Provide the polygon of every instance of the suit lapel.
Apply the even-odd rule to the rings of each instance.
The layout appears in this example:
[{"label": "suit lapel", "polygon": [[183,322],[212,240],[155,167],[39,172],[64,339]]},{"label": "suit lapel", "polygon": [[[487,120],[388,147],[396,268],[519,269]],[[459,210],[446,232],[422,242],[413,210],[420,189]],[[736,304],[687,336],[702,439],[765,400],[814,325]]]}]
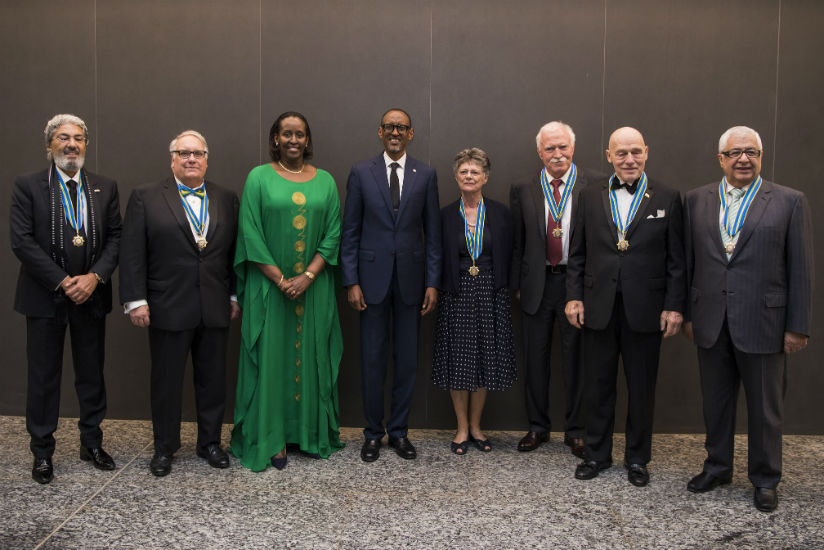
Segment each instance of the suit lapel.
[{"label": "suit lapel", "polygon": [[771,198],[771,188],[769,182],[763,181],[757,195],[752,202],[741,230],[736,246],[730,259],[731,262],[739,255],[739,251],[747,242],[766,211]]},{"label": "suit lapel", "polygon": [[612,230],[612,235],[617,236],[617,227],[612,217],[612,212],[610,203],[609,192],[610,184],[608,178],[602,186],[601,194],[602,202],[608,227]]},{"label": "suit lapel", "polygon": [[545,200],[541,186],[540,179],[538,178],[533,180],[533,184],[530,188],[529,195],[531,199],[535,214],[534,218],[535,222],[534,229],[539,240],[546,240],[546,221],[545,217],[546,209],[544,204]]},{"label": "suit lapel", "polygon": [[[221,201],[216,200],[212,200],[211,194],[214,189],[214,185],[207,180],[205,184],[206,193],[209,198],[208,211],[209,226],[206,234],[207,242],[211,242],[216,234],[217,228],[222,218]],[[214,193],[215,197],[216,198],[217,193]]]},{"label": "suit lapel", "polygon": [[717,254],[726,262],[727,260],[718,220],[720,219],[720,201],[718,197],[717,186],[711,186],[705,199],[707,213],[707,217],[696,216],[696,219],[705,219],[710,220],[715,223],[709,223],[705,224],[705,231],[707,231],[707,236],[714,245]]},{"label": "suit lapel", "polygon": [[[403,213],[411,195],[412,191],[417,183],[417,173],[415,161],[407,155],[406,164],[404,170],[404,178],[403,187],[401,194],[398,215],[395,221],[397,223]],[[388,195],[388,181],[386,187]]]},{"label": "suit lapel", "polygon": [[635,216],[627,230],[627,239],[636,229],[641,221],[646,218],[649,207],[655,192],[654,187],[650,184],[648,184],[645,194],[642,198]]},{"label": "suit lapel", "polygon": [[175,180],[169,177],[163,184],[163,195],[171,212],[190,245],[196,248],[196,244],[182,204]]},{"label": "suit lapel", "polygon": [[383,153],[373,160],[371,171],[373,176],[373,180],[379,194],[383,199],[390,216],[392,216],[393,212],[391,197],[389,191],[389,180],[388,182],[386,167],[383,161]]}]

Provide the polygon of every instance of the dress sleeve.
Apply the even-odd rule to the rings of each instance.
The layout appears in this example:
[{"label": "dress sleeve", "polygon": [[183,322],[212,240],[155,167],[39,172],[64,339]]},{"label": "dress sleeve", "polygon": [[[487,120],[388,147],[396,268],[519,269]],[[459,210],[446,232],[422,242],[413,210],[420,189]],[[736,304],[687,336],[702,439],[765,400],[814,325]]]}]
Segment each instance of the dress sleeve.
[{"label": "dress sleeve", "polygon": [[325,222],[317,251],[328,265],[339,265],[339,254],[341,238],[341,215],[340,202],[336,185],[331,175],[328,177],[330,189],[327,194],[326,203],[326,212],[324,218]]}]

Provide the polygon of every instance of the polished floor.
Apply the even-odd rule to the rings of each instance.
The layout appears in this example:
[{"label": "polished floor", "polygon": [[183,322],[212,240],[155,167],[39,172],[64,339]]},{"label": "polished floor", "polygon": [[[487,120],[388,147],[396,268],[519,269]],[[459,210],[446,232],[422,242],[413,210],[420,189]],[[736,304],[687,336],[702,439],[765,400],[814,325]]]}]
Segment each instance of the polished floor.
[{"label": "polished floor", "polygon": [[[150,423],[143,421],[105,421],[105,447],[119,464],[116,472],[100,472],[78,459],[76,420],[61,419],[54,459],[55,480],[41,487],[30,478],[31,459],[23,417],[0,417],[0,428],[5,435],[0,460],[0,549],[158,549],[247,549],[310,548],[349,549],[448,549],[595,548],[599,549],[752,548],[824,548],[824,481],[821,476],[824,436],[786,436],[784,443],[784,479],[779,488],[779,508],[772,514],[760,513],[752,505],[752,490],[746,476],[746,437],[737,438],[736,472],[732,483],[707,494],[695,495],[684,490],[689,477],[700,470],[703,455],[701,435],[655,435],[649,487],[631,487],[620,465],[606,471],[592,481],[577,481],[573,476],[576,460],[553,432],[551,441],[530,454],[514,450],[521,432],[489,432],[495,450],[487,455],[473,449],[463,458],[449,453],[450,432],[417,430],[409,433],[420,454],[417,460],[405,462],[384,446],[379,461],[369,464],[359,461],[360,430],[346,428],[341,435],[347,446],[326,461],[291,455],[287,469],[254,473],[242,468],[234,457],[228,470],[214,470],[194,454],[195,427],[184,425],[183,447],[176,455],[171,475],[156,479],[147,469],[152,452]],[[614,458],[619,465],[624,440],[616,436]]]}]

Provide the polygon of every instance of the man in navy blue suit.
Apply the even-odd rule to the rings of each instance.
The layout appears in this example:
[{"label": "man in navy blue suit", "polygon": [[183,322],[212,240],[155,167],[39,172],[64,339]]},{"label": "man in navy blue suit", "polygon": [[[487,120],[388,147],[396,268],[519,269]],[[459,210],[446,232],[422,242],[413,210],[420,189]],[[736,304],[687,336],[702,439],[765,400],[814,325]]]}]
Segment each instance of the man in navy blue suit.
[{"label": "man in navy blue suit", "polygon": [[[378,156],[353,165],[348,179],[341,247],[342,283],[347,287],[349,304],[360,313],[361,331],[362,394],[366,423],[361,457],[366,463],[378,459],[383,435],[388,432],[390,446],[404,459],[414,459],[417,451],[407,438],[409,408],[416,377],[420,318],[436,308],[441,262],[439,208],[436,173],[431,167],[408,156],[405,149],[414,136],[410,115],[401,109],[392,108],[383,115],[378,131],[385,150]],[[390,416],[384,428],[384,390],[391,326],[392,330],[394,372]]]}]

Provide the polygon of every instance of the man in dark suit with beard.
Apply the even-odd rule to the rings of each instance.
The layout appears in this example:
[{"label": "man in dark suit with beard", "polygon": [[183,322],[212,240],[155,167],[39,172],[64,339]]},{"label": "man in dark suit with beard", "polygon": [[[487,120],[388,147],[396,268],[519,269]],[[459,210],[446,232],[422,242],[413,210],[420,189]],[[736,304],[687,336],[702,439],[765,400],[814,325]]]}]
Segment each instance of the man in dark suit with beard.
[{"label": "man in dark suit with beard", "polygon": [[811,325],[813,281],[813,252],[811,217],[807,199],[801,192],[760,179],[763,146],[757,131],[739,125],[726,131],[719,140],[718,159],[725,176],[720,183],[716,182],[688,192],[685,204],[685,234],[689,299],[684,333],[697,345],[706,429],[706,458],[702,472],[689,481],[687,489],[700,494],[732,480],[736,407],[739,387],[743,384],[746,396],[748,425],[748,476],[754,487],[754,504],[757,509],[769,513],[777,507],[776,487],[781,477],[782,426],[787,354],[806,348]]},{"label": "man in dark suit with beard", "polygon": [[606,154],[615,171],[612,177],[590,185],[582,192],[569,258],[566,314],[571,324],[583,328],[582,340],[586,378],[585,400],[586,416],[585,460],[575,469],[576,479],[593,479],[602,470],[611,466],[618,358],[622,357],[628,392],[628,407],[624,464],[628,472],[628,480],[635,486],[645,486],[650,479],[646,464],[650,461],[655,391],[661,338],[677,334],[683,319],[685,292],[682,205],[679,193],[647,178],[644,169],[649,151],[640,132],[633,128],[625,127],[612,132]]},{"label": "man in dark suit with beard", "polygon": [[196,453],[215,468],[229,467],[228,455],[220,447],[221,429],[225,405],[225,369],[229,321],[241,313],[234,296],[235,279],[233,265],[237,228],[238,199],[235,193],[204,179],[207,167],[208,146],[204,137],[196,131],[187,130],[175,137],[170,144],[172,177],[137,189],[131,194],[125,215],[120,273],[120,298],[134,326],[148,327],[152,363],[151,396],[155,451],[149,469],[155,476],[166,476],[171,470],[173,453],[180,447],[181,404],[183,377],[187,357],[191,351],[196,399],[198,431]]},{"label": "man in dark suit with beard", "polygon": [[571,326],[563,312],[566,302],[566,275],[569,246],[577,208],[576,203],[582,191],[597,175],[580,168],[572,162],[575,146],[575,135],[571,127],[563,122],[553,121],[544,125],[536,137],[537,153],[543,164],[541,171],[527,183],[512,186],[510,193],[510,209],[513,221],[514,239],[510,281],[521,304],[523,315],[525,377],[524,381],[528,431],[518,444],[518,450],[524,452],[532,451],[548,440],[551,427],[549,412],[550,357],[553,328],[557,321],[560,334],[563,379],[565,391],[565,431],[564,442],[576,456],[583,458],[584,417],[582,411],[584,376],[580,352],[580,329]]},{"label": "man in dark suit with beard", "polygon": [[53,479],[52,457],[55,447],[54,431],[57,427],[65,331],[69,327],[76,388],[79,403],[80,457],[102,470],[115,470],[114,460],[102,448],[101,422],[106,412],[106,395],[103,375],[105,334],[105,317],[112,309],[111,275],[117,266],[121,224],[117,186],[113,180],[87,172],[83,167],[89,138],[86,123],[75,115],[61,114],[50,119],[45,128],[46,149],[51,165],[46,170],[18,177],[15,181],[11,207],[10,230],[12,249],[21,262],[14,309],[26,316],[28,369],[26,424],[31,437],[31,450],[35,457],[32,472],[34,481],[45,484]]}]

